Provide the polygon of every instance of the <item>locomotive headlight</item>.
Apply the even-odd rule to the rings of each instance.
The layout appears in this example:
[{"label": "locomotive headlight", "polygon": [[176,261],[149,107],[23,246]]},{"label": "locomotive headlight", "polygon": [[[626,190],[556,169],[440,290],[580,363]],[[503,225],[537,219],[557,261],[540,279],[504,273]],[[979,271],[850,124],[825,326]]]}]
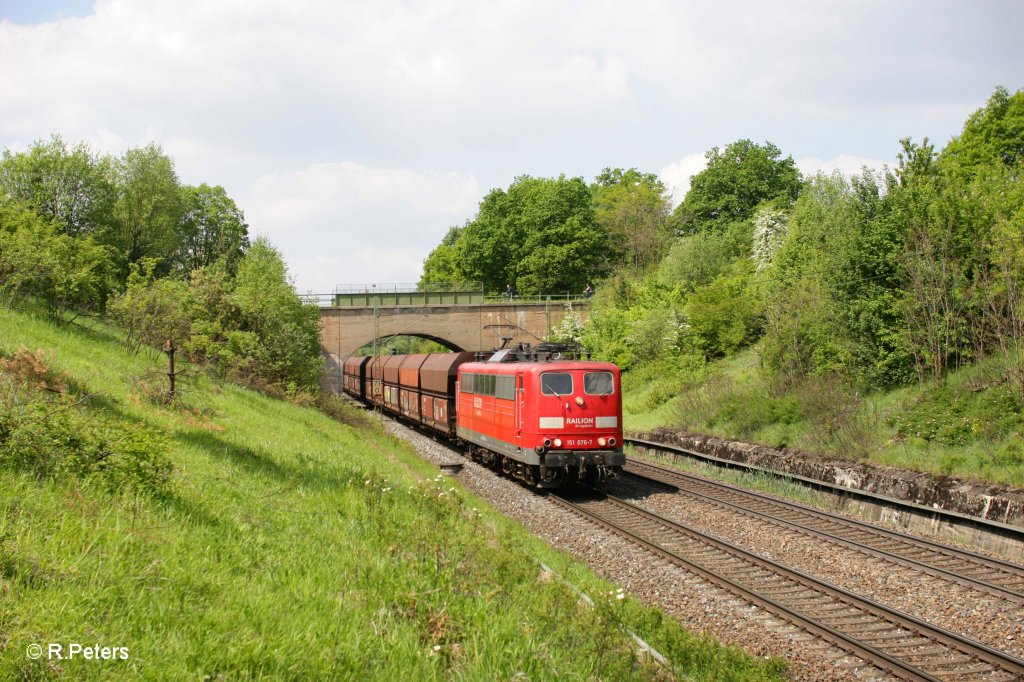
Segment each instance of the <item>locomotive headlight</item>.
[{"label": "locomotive headlight", "polygon": [[605,438],[601,437],[599,438],[598,439],[598,445],[602,447],[603,447],[607,444],[607,440]]},{"label": "locomotive headlight", "polygon": [[561,447],[562,443],[561,439],[557,438],[555,438],[553,442],[555,447]]},{"label": "locomotive headlight", "polygon": [[584,404],[584,400],[583,398],[579,396],[575,398],[575,401],[577,405],[582,407]]},{"label": "locomotive headlight", "polygon": [[545,438],[543,442],[544,447],[551,447],[552,443],[551,439]]},{"label": "locomotive headlight", "polygon": [[608,442],[610,446],[615,446],[617,441],[616,440],[614,437],[612,438],[610,438]]}]

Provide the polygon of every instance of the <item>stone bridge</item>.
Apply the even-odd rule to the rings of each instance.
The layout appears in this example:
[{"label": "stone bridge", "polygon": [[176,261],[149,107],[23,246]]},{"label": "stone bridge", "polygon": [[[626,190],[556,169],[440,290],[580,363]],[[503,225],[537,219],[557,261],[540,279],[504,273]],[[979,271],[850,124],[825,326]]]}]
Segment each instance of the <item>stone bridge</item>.
[{"label": "stone bridge", "polygon": [[[547,339],[551,329],[560,323],[569,308],[565,303],[556,301],[536,302],[509,301],[501,303],[487,303],[360,307],[350,306],[321,307],[321,347],[329,368],[330,386],[340,386],[340,362],[360,348],[377,340],[384,342],[390,337],[404,335],[429,339],[456,351],[492,350],[504,345],[511,346],[521,342],[534,343]],[[573,301],[571,309],[586,320],[590,301]]]}]

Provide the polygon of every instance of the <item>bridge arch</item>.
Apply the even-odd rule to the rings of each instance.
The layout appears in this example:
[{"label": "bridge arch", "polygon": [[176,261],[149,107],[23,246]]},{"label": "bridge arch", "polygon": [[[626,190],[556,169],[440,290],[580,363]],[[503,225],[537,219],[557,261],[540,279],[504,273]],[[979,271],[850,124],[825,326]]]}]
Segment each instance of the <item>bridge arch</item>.
[{"label": "bridge arch", "polygon": [[397,335],[382,335],[374,339],[370,339],[366,341],[359,346],[360,350],[370,345],[375,341],[379,342],[381,348],[386,348],[391,339],[402,337],[414,337],[430,341],[440,345],[452,352],[459,352],[467,350],[446,339],[430,334],[422,333],[407,332]]}]

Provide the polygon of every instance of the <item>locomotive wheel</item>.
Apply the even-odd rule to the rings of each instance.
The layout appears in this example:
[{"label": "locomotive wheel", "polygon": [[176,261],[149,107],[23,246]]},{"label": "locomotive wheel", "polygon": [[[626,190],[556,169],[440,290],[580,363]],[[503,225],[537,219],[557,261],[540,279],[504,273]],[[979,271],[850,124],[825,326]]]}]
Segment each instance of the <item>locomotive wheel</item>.
[{"label": "locomotive wheel", "polygon": [[615,476],[612,468],[601,465],[599,466],[589,466],[581,473],[580,480],[587,485],[595,486],[604,483]]},{"label": "locomotive wheel", "polygon": [[542,487],[556,489],[564,487],[568,479],[568,471],[564,468],[549,468],[541,466],[540,471],[540,484]]}]

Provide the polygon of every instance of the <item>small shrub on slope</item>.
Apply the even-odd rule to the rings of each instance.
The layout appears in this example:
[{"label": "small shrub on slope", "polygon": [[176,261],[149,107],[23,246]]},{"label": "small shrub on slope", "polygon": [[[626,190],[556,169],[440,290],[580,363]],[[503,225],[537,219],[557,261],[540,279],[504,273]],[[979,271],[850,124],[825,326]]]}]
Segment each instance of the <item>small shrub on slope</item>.
[{"label": "small shrub on slope", "polygon": [[0,466],[44,478],[56,479],[66,477],[95,480],[114,491],[126,490],[155,493],[168,489],[173,466],[168,456],[169,444],[162,435],[143,426],[106,417],[88,408],[87,397],[68,393],[63,377],[48,367],[41,352],[33,353],[21,350],[12,359],[0,360]]}]

